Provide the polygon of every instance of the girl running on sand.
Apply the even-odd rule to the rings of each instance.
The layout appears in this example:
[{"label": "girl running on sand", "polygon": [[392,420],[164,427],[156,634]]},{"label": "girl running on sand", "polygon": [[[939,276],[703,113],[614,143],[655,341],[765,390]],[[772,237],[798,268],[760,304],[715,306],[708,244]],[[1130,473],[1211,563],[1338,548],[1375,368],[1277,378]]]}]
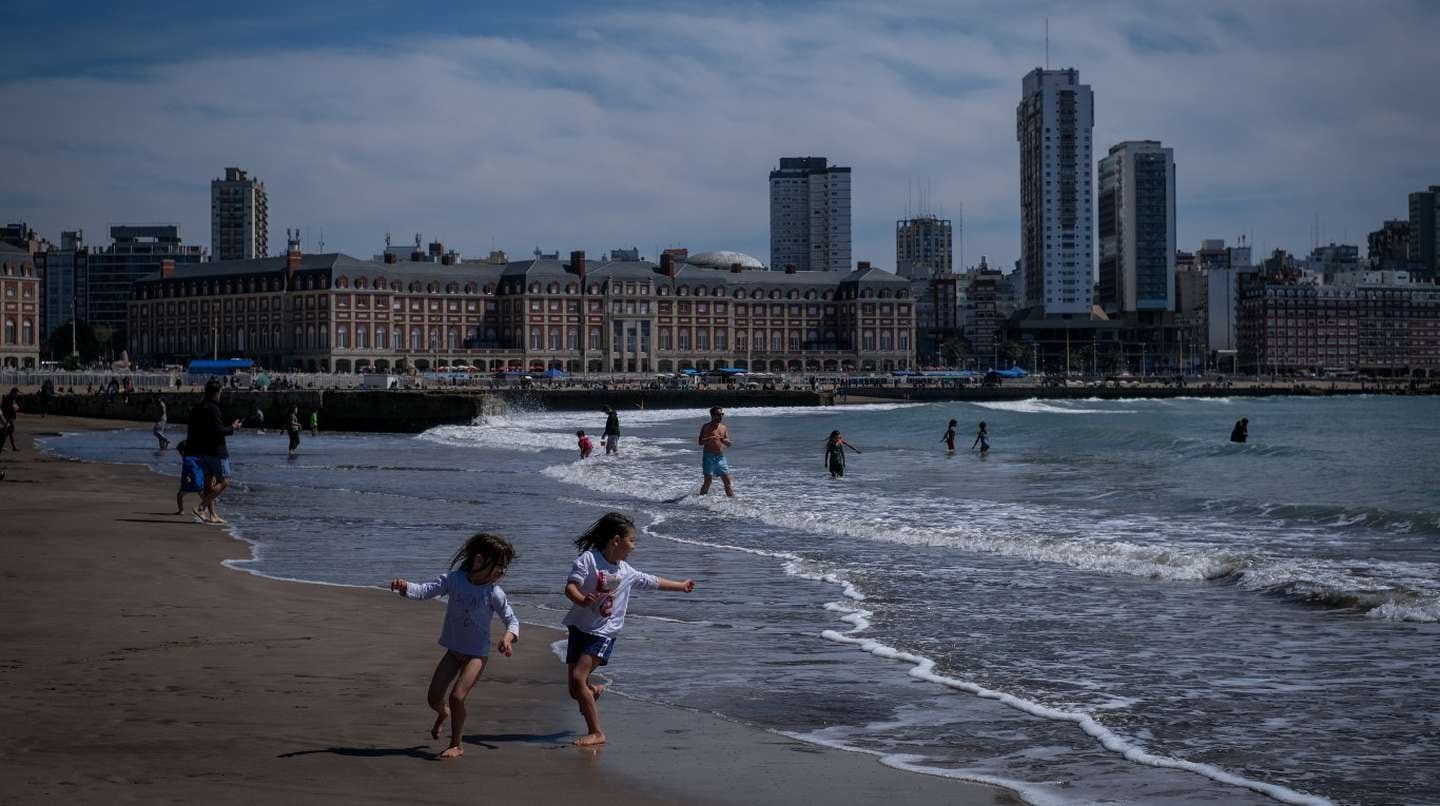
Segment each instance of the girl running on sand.
[{"label": "girl running on sand", "polygon": [[451,721],[450,745],[436,757],[448,760],[463,755],[462,738],[466,715],[465,700],[486,666],[489,650],[491,616],[500,616],[507,629],[496,648],[504,655],[511,656],[513,643],[518,640],[519,624],[503,590],[496,584],[516,555],[509,541],[499,535],[480,533],[470,538],[452,558],[450,571],[427,583],[410,583],[403,579],[395,579],[389,584],[392,590],[412,599],[427,599],[448,594],[446,615],[439,643],[447,650],[436,666],[428,691],[428,704],[438,714],[431,730],[431,738],[438,738],[447,716]]},{"label": "girl running on sand", "polygon": [[596,702],[606,687],[590,683],[590,675],[599,666],[606,665],[618,633],[623,626],[631,589],[652,589],[689,592],[694,589],[694,580],[673,581],[638,571],[624,561],[636,547],[636,528],[631,518],[617,512],[608,512],[573,542],[582,552],[573,564],[563,593],[574,605],[563,620],[569,631],[567,654],[569,693],[577,702],[587,725],[587,734],[576,740],[578,746],[602,745],[607,739],[601,727]]}]

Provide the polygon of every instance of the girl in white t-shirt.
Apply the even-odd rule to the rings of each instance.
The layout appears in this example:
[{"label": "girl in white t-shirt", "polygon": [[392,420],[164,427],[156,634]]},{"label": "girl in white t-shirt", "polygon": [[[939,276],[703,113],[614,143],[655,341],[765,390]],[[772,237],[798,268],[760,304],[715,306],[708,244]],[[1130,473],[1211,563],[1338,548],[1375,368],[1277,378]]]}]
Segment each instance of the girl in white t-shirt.
[{"label": "girl in white t-shirt", "polygon": [[601,745],[607,740],[600,724],[596,702],[605,687],[590,683],[590,676],[596,667],[607,664],[617,634],[623,626],[631,589],[653,589],[688,592],[694,589],[694,580],[673,581],[637,571],[625,561],[636,546],[636,528],[630,517],[611,511],[598,519],[574,544],[582,551],[572,567],[564,591],[573,606],[563,620],[569,631],[567,654],[569,693],[577,702],[587,725],[588,733],[575,741],[578,746]]},{"label": "girl in white t-shirt", "polygon": [[428,703],[438,714],[430,732],[437,739],[447,716],[451,721],[450,745],[437,757],[445,760],[463,755],[462,738],[466,715],[465,700],[485,668],[489,652],[491,616],[499,616],[506,626],[506,632],[496,648],[507,657],[511,655],[513,643],[518,640],[519,624],[503,590],[497,584],[516,555],[509,541],[498,535],[482,533],[472,536],[453,557],[450,571],[427,583],[410,583],[403,579],[395,579],[390,584],[391,589],[411,599],[428,599],[447,594],[448,600],[444,624],[439,642],[446,650],[436,667],[429,687]]}]

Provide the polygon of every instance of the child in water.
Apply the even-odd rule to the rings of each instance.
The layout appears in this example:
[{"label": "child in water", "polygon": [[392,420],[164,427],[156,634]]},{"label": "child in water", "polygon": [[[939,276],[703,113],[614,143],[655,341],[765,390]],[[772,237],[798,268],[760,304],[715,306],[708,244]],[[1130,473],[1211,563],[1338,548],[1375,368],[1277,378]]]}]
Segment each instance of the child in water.
[{"label": "child in water", "polygon": [[989,449],[987,425],[985,421],[980,421],[975,441],[972,445],[972,451],[978,445],[980,449],[980,454],[983,456],[987,454]]},{"label": "child in water", "polygon": [[630,593],[633,589],[691,592],[694,588],[694,580],[673,581],[641,572],[628,565],[626,559],[636,547],[636,528],[631,518],[617,512],[608,512],[573,542],[581,550],[567,579],[564,594],[574,604],[563,620],[569,631],[566,661],[569,669],[568,680],[570,696],[577,701],[587,726],[587,734],[576,740],[578,746],[600,745],[607,741],[599,720],[597,702],[605,687],[590,683],[590,675],[599,666],[607,664],[617,635],[623,626]]},{"label": "child in water", "polygon": [[507,630],[496,647],[503,655],[511,656],[513,643],[518,640],[519,624],[503,590],[496,584],[516,555],[509,541],[499,535],[480,533],[470,538],[452,558],[450,571],[427,583],[410,583],[403,579],[395,579],[389,584],[392,590],[411,599],[427,599],[448,594],[446,615],[439,642],[447,650],[436,666],[428,691],[428,704],[438,714],[431,730],[431,738],[438,738],[447,716],[451,722],[450,745],[436,757],[449,760],[463,755],[462,738],[466,715],[465,700],[486,666],[489,652],[491,616],[500,616]]},{"label": "child in water", "polygon": [[203,494],[205,481],[203,467],[197,458],[189,457],[187,441],[183,440],[177,444],[177,452],[181,459],[181,472],[180,486],[176,494],[177,509],[175,515],[185,514],[184,498],[187,493]]},{"label": "child in water", "polygon": [[833,430],[827,440],[825,454],[825,462],[832,479],[843,477],[845,470],[845,457],[844,452],[846,448],[857,453],[864,453],[861,450],[845,441],[838,430]]},{"label": "child in water", "polygon": [[947,430],[941,440],[946,443],[948,452],[953,453],[955,450],[955,445],[957,420],[951,419],[948,425]]},{"label": "child in water", "polygon": [[588,458],[591,454],[593,450],[593,442],[582,429],[576,432],[581,460]]}]

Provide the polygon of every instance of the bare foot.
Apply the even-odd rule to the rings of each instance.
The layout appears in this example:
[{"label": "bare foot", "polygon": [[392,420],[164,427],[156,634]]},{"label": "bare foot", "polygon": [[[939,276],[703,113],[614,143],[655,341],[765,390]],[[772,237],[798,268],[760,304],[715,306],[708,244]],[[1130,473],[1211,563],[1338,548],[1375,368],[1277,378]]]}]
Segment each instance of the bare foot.
[{"label": "bare foot", "polygon": [[213,515],[207,522],[213,525],[224,525],[229,523],[217,515]]},{"label": "bare foot", "polygon": [[602,731],[582,736],[573,742],[576,746],[583,747],[597,746],[606,743],[606,738]]},{"label": "bare foot", "polygon": [[594,699],[599,700],[607,687],[606,685],[596,684],[589,684],[590,690]]},{"label": "bare foot", "polygon": [[430,734],[434,740],[439,738],[441,729],[449,715],[448,711],[438,715],[436,720],[432,727]]},{"label": "bare foot", "polygon": [[463,747],[456,745],[452,745],[436,756],[437,759],[444,760],[456,758],[462,756],[464,752]]},{"label": "bare foot", "polygon": [[177,509],[175,513],[172,514],[176,515],[180,515],[185,513],[184,512],[183,507],[179,509]]},{"label": "bare foot", "polygon": [[190,512],[197,522],[205,524],[212,523],[212,522],[203,510],[196,508]]}]

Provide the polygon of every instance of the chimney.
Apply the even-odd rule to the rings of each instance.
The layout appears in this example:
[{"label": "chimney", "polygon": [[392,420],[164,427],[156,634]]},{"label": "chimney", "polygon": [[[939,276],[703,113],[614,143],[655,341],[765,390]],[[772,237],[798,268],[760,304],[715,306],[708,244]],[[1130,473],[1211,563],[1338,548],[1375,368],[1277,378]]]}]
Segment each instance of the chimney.
[{"label": "chimney", "polygon": [[387,251],[384,255],[384,263],[389,264],[393,264],[397,262],[397,257],[395,253]]},{"label": "chimney", "polygon": [[302,254],[297,243],[293,243],[287,251],[286,262],[287,275],[292,277],[298,272],[301,267],[302,259]]},{"label": "chimney", "polygon": [[871,265],[869,261],[858,261],[857,264],[856,270],[865,270],[871,268]]},{"label": "chimney", "polygon": [[669,249],[661,254],[661,269],[663,274],[673,278],[675,275],[675,256]]},{"label": "chimney", "polygon": [[794,263],[785,264],[784,271],[787,274],[795,274],[797,271],[797,267]]},{"label": "chimney", "polygon": [[175,263],[173,259],[169,258],[162,259],[161,270],[162,278],[167,279],[174,277],[175,267]]},{"label": "chimney", "polygon": [[583,281],[587,271],[586,258],[586,253],[582,250],[576,250],[571,252],[570,259],[571,267]]}]

